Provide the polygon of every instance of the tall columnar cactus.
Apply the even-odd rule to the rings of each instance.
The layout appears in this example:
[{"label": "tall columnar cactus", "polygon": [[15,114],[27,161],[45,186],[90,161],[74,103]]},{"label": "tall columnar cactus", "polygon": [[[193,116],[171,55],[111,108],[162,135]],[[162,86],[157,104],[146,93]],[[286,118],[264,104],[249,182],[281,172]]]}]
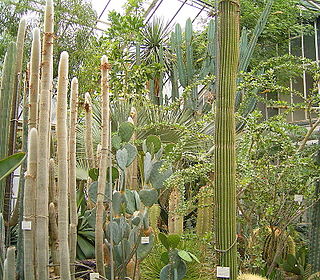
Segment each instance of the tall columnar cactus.
[{"label": "tall columnar cactus", "polygon": [[49,243],[52,262],[54,266],[54,272],[57,277],[59,274],[59,245],[58,232],[57,217],[58,195],[56,180],[56,165],[54,159],[51,158],[49,164]]},{"label": "tall columnar cactus", "polygon": [[49,159],[50,112],[51,96],[53,65],[52,66],[53,58],[53,19],[54,15],[53,0],[47,0],[46,4],[44,22],[44,30],[42,52],[42,59],[40,99],[39,104],[39,121],[38,125],[39,141],[39,147],[41,147],[38,152],[37,181],[36,217],[36,223],[37,227],[36,234],[36,244],[37,274],[39,279],[48,279],[48,207]]},{"label": "tall columnar cactus", "polygon": [[15,252],[16,250],[14,246],[12,246],[7,249],[7,256],[4,263],[4,275],[3,279],[6,280],[16,280],[16,272],[15,274],[16,269],[15,256]]},{"label": "tall columnar cactus", "polygon": [[158,232],[158,221],[160,217],[161,209],[160,205],[158,204],[153,204],[149,209],[149,221],[150,225],[153,229],[154,232]]},{"label": "tall columnar cactus", "polygon": [[37,127],[38,104],[39,89],[40,75],[40,66],[41,50],[40,35],[40,31],[37,27],[33,31],[33,37],[31,53],[30,72],[30,80],[29,103],[29,119],[28,123],[29,127],[29,131],[33,127]]},{"label": "tall columnar cactus", "polygon": [[199,190],[199,194],[198,205],[197,214],[196,231],[197,235],[204,235],[204,234],[212,231],[213,229],[213,193],[212,186],[204,186]]},{"label": "tall columnar cactus", "polygon": [[35,206],[36,190],[35,188],[37,180],[37,166],[38,144],[38,134],[36,128],[32,128],[29,133],[28,150],[27,172],[25,176],[24,203],[24,222],[30,223],[30,227],[24,229],[24,277],[31,280],[35,279]]},{"label": "tall columnar cactus", "polygon": [[86,155],[90,169],[95,167],[96,165],[95,164],[93,148],[92,124],[92,103],[90,95],[87,91],[85,94],[85,101],[84,105],[85,113],[85,149]]},{"label": "tall columnar cactus", "polygon": [[181,195],[180,191],[175,188],[172,191],[169,198],[169,209],[168,224],[168,228],[169,234],[182,234],[183,232],[183,215],[182,215],[176,212],[178,208],[181,203]]},{"label": "tall columnar cactus", "polygon": [[109,138],[109,122],[110,118],[109,116],[110,112],[109,107],[109,97],[108,72],[109,66],[108,61],[106,56],[103,56],[101,60],[101,87],[102,101],[101,108],[102,112],[101,137],[101,156],[99,168],[98,186],[96,208],[96,218],[95,241],[95,253],[97,265],[97,270],[100,275],[104,277],[105,275],[104,266],[103,259],[104,261],[103,250],[103,241],[104,235],[103,226],[104,200],[106,180],[107,162],[110,147]]},{"label": "tall columnar cactus", "polygon": [[[137,190],[139,182],[138,179],[138,160],[139,159],[135,158],[132,163],[127,169],[126,176],[126,184],[129,189]],[[135,127],[137,124],[137,120],[138,118],[136,109],[133,107],[132,107],[130,112],[130,116],[128,118],[128,122],[132,123]],[[131,138],[131,141],[135,141],[137,137],[136,134],[136,132],[134,132]]]},{"label": "tall columnar cactus", "polygon": [[21,87],[22,69],[24,49],[24,43],[26,27],[26,21],[24,17],[20,21],[18,31],[16,43],[16,59],[15,70],[14,89],[12,98],[11,109],[11,118],[9,136],[9,149],[8,151],[9,155],[13,154],[15,149],[16,141],[16,134],[18,114],[18,105]]},{"label": "tall columnar cactus", "polygon": [[58,220],[59,242],[60,248],[59,252],[60,260],[60,276],[62,280],[70,280],[70,263],[68,237],[69,226],[68,203],[68,164],[67,160],[68,156],[68,140],[67,117],[67,104],[68,82],[68,73],[69,63],[68,61],[69,57],[67,52],[62,52],[60,58],[58,77],[57,107],[57,123],[56,127],[57,141],[58,176],[59,193],[58,206]]},{"label": "tall columnar cactus", "polygon": [[78,79],[73,77],[71,84],[70,109],[69,137],[69,180],[70,214],[70,231],[69,235],[70,241],[70,258],[72,279],[75,279],[75,267],[74,265],[76,257],[77,231],[78,218],[77,213],[76,183],[76,136],[77,116],[78,94]]},{"label": "tall columnar cactus", "polygon": [[[8,146],[8,137],[10,112],[11,111],[7,109],[10,108],[13,92],[14,77],[15,77],[14,73],[14,69],[16,53],[16,44],[10,43],[7,51],[5,56],[2,70],[2,74],[0,94],[0,144],[1,142],[0,149],[0,158],[3,158],[7,156]],[[0,212],[2,212],[6,221],[8,219],[3,212],[4,193],[5,187],[5,181],[0,182],[3,187],[1,188],[0,201]]]},{"label": "tall columnar cactus", "polygon": [[[311,273],[315,273],[320,271],[320,201],[318,200],[317,200],[314,205],[312,209],[311,227],[310,232],[310,241],[309,258],[309,262],[311,265]],[[319,179],[316,183],[315,191],[314,195],[315,199],[318,199],[320,195],[320,183]],[[320,138],[318,141],[318,145],[317,164],[320,165]]]},{"label": "tall columnar cactus", "polygon": [[216,107],[215,130],[215,162],[214,167],[215,205],[215,214],[216,250],[218,254],[217,266],[230,267],[230,279],[233,280],[237,279],[237,248],[236,244],[237,240],[236,231],[236,188],[235,184],[236,164],[235,137],[235,118],[234,114],[236,86],[239,58],[239,0],[232,1],[228,0],[221,0],[218,6],[218,34],[217,67],[217,94]]}]

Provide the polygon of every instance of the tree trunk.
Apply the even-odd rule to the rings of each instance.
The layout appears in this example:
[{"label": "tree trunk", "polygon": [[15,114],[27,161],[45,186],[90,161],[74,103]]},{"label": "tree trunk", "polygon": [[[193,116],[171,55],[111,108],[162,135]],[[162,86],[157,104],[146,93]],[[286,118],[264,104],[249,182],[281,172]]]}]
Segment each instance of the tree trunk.
[{"label": "tree trunk", "polygon": [[238,69],[239,53],[239,0],[223,0],[219,2],[218,11],[218,33],[217,66],[217,93],[216,108],[215,131],[215,169],[214,175],[215,197],[215,218],[216,249],[218,256],[218,266],[226,267],[230,267],[230,279],[237,280],[237,262],[236,229],[236,191],[235,182],[236,164],[235,141],[235,116],[234,111],[237,73]]}]

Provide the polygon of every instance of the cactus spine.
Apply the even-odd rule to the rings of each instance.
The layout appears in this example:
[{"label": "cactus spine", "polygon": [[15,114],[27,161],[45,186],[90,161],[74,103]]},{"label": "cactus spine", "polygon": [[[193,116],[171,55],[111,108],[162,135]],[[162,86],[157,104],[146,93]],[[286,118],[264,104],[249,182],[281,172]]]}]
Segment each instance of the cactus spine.
[{"label": "cactus spine", "polygon": [[197,235],[203,235],[208,232],[211,232],[213,228],[213,194],[212,187],[210,186],[205,186],[200,188],[199,195],[198,205],[197,216],[196,231]]},{"label": "cactus spine", "polygon": [[89,166],[90,169],[95,167],[94,155],[93,148],[92,127],[92,103],[90,95],[87,91],[85,94],[85,101],[84,105],[85,111],[85,151],[86,153]]},{"label": "cactus spine", "polygon": [[237,248],[236,243],[237,239],[236,234],[236,188],[235,184],[236,164],[235,139],[235,119],[234,115],[236,84],[239,56],[239,0],[233,1],[219,1],[218,10],[219,19],[218,22],[218,39],[217,62],[217,99],[216,103],[215,134],[215,155],[214,174],[216,217],[215,221],[216,243],[216,249],[219,253],[218,256],[217,265],[226,267],[230,267],[230,279],[233,280],[237,279]]},{"label": "cactus spine", "polygon": [[70,258],[72,279],[75,279],[75,267],[74,265],[76,257],[77,231],[78,218],[77,213],[76,185],[76,136],[77,114],[78,92],[78,79],[73,77],[71,84],[70,116],[69,133],[69,182],[70,204],[70,231],[69,235],[70,241]]},{"label": "cactus spine", "polygon": [[168,224],[168,228],[169,234],[182,234],[183,232],[183,217],[181,214],[177,213],[177,209],[181,202],[181,194],[178,189],[173,189],[170,195],[169,200],[169,211]]},{"label": "cactus spine", "polygon": [[58,169],[59,201],[58,199],[58,220],[59,240],[60,248],[59,252],[60,260],[60,276],[62,280],[70,280],[70,260],[69,255],[68,232],[69,228],[68,205],[68,164],[67,160],[68,150],[67,115],[67,102],[68,80],[68,52],[62,52],[60,57],[58,82],[57,105],[57,123],[56,127],[57,133],[57,147]]},{"label": "cactus spine", "polygon": [[29,130],[33,127],[37,127],[38,102],[39,89],[40,73],[40,65],[41,51],[40,34],[40,30],[36,27],[33,32],[33,37],[31,53],[30,77],[30,81],[29,102],[29,120],[28,124],[29,126]]},{"label": "cactus spine", "polygon": [[102,107],[101,144],[101,156],[99,168],[98,187],[97,195],[96,212],[96,219],[95,242],[95,253],[97,265],[97,271],[101,276],[105,276],[104,266],[103,259],[104,261],[103,250],[103,237],[104,233],[103,228],[103,218],[104,206],[103,204],[105,191],[106,179],[107,163],[107,159],[110,147],[109,146],[109,111],[108,72],[109,66],[108,61],[106,56],[101,57],[101,81]]},{"label": "cactus spine", "polygon": [[25,279],[29,279],[31,280],[35,279],[35,204],[36,190],[35,188],[37,180],[37,164],[38,142],[38,134],[36,128],[31,128],[29,136],[28,151],[27,172],[25,176],[24,203],[24,221],[31,221],[31,230],[24,230],[24,273]]},{"label": "cactus spine", "polygon": [[52,76],[53,32],[53,13],[54,9],[52,0],[47,0],[46,4],[45,13],[44,35],[43,39],[42,56],[41,86],[39,108],[39,122],[38,126],[39,140],[39,147],[41,147],[38,152],[37,178],[36,221],[37,228],[36,235],[36,244],[37,274],[39,279],[48,279],[48,205],[49,163],[49,150],[50,118],[51,89],[52,85]]}]

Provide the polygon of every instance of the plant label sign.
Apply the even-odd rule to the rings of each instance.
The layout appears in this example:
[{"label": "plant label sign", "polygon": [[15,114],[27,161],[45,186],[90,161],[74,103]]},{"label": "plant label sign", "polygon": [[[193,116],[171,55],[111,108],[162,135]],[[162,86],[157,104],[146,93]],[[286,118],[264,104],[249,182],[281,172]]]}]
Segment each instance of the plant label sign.
[{"label": "plant label sign", "polygon": [[30,221],[22,221],[22,222],[21,226],[22,230],[31,230],[32,228],[32,222]]},{"label": "plant label sign", "polygon": [[99,273],[90,273],[90,280],[99,280]]},{"label": "plant label sign", "polygon": [[230,278],[230,267],[222,267],[218,266],[217,269],[217,277],[224,278]]},{"label": "plant label sign", "polygon": [[141,244],[149,244],[150,243],[149,238],[149,236],[145,237],[141,237]]}]

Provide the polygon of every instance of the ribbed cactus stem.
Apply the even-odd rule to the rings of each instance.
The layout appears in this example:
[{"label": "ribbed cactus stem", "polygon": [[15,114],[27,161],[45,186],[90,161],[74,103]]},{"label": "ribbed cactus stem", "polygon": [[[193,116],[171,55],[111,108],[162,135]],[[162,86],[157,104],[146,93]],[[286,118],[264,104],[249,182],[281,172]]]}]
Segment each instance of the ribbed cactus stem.
[{"label": "ribbed cactus stem", "polygon": [[238,70],[239,52],[239,0],[223,0],[219,1],[218,10],[219,19],[218,22],[218,42],[217,65],[217,94],[216,107],[215,130],[215,166],[214,174],[216,218],[215,224],[216,240],[216,249],[218,253],[217,266],[230,267],[230,280],[237,280],[237,248],[236,243],[237,239],[236,232],[236,188],[235,184],[236,174],[235,130],[235,116],[234,112],[237,74]]},{"label": "ribbed cactus stem", "polygon": [[106,56],[103,56],[101,60],[101,83],[102,105],[101,104],[102,112],[101,139],[101,155],[99,168],[98,187],[97,193],[96,214],[95,244],[95,253],[97,265],[97,271],[101,276],[105,276],[104,266],[103,259],[103,240],[104,236],[103,225],[104,200],[106,180],[107,163],[110,146],[109,141],[109,113],[110,115],[109,106],[109,95],[108,74],[109,64]]},{"label": "ribbed cactus stem", "polygon": [[68,61],[69,57],[67,52],[61,52],[58,74],[57,110],[57,123],[56,127],[57,141],[58,176],[59,193],[58,206],[58,221],[59,241],[61,250],[59,250],[60,262],[60,276],[62,280],[70,280],[70,264],[69,251],[68,236],[69,226],[68,203],[68,174],[68,139],[67,116],[67,104],[68,82],[68,73],[69,63]]},{"label": "ribbed cactus stem", "polygon": [[170,195],[169,200],[169,211],[168,224],[168,228],[169,234],[182,234],[183,232],[183,215],[177,212],[178,208],[181,203],[181,194],[179,190],[175,189],[173,189]]},{"label": "ribbed cactus stem", "polygon": [[40,68],[41,50],[40,35],[40,31],[38,27],[33,30],[33,38],[31,51],[30,80],[29,103],[29,123],[28,121],[29,131],[33,127],[37,127],[38,104],[39,87],[40,79]]},{"label": "ribbed cactus stem", "polygon": [[85,146],[87,161],[88,159],[89,168],[94,168],[95,166],[94,156],[93,147],[92,125],[92,103],[90,94],[87,91],[85,94],[85,101],[84,105],[85,111]]},{"label": "ribbed cactus stem", "polygon": [[161,209],[159,204],[155,204],[151,206],[149,210],[149,222],[151,227],[153,228],[154,232],[158,232],[158,220],[160,217]]},{"label": "ribbed cactus stem", "polygon": [[42,52],[42,56],[41,85],[39,107],[39,121],[38,125],[39,143],[39,147],[41,147],[38,152],[37,180],[36,219],[37,230],[36,234],[37,270],[38,279],[48,279],[48,227],[48,206],[49,164],[49,151],[50,119],[51,90],[52,86],[53,39],[53,19],[54,15],[53,0],[47,0],[46,4],[44,22],[44,32]]},{"label": "ribbed cactus stem", "polygon": [[14,246],[12,246],[7,249],[7,255],[4,266],[4,280],[16,280],[16,275],[15,270],[16,272],[15,250],[16,250]]},{"label": "ribbed cactus stem", "polygon": [[197,212],[196,233],[200,236],[212,231],[213,229],[213,191],[211,186],[203,186],[199,191],[198,207]]},{"label": "ribbed cactus stem", "polygon": [[24,221],[31,222],[31,229],[27,230],[24,230],[24,273],[25,279],[29,279],[31,280],[35,279],[35,218],[35,202],[36,194],[37,172],[37,166],[38,144],[38,133],[36,128],[32,128],[29,133],[28,148],[28,152],[27,171],[25,177],[24,202]]},{"label": "ribbed cactus stem", "polygon": [[69,137],[69,186],[70,208],[70,227],[69,231],[70,251],[71,275],[72,279],[75,279],[75,265],[76,255],[77,233],[77,228],[78,220],[77,209],[76,186],[76,135],[77,117],[78,95],[78,79],[73,77],[71,84],[70,109]]}]

